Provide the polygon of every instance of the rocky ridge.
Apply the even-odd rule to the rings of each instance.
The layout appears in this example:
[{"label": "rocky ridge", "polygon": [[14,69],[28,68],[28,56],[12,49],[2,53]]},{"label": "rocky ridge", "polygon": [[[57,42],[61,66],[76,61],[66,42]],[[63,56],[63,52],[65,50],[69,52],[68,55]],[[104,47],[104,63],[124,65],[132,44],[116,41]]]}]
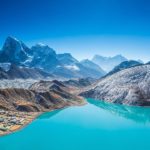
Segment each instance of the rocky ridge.
[{"label": "rocky ridge", "polygon": [[2,109],[11,111],[15,111],[34,112],[38,112],[47,111],[73,105],[80,105],[84,103],[84,100],[80,97],[72,94],[69,87],[65,86],[63,83],[56,80],[52,81],[42,81],[36,82],[27,89],[14,88],[8,89],[0,89],[0,109]]},{"label": "rocky ridge", "polygon": [[101,79],[95,84],[89,87],[86,91],[81,93],[82,96],[102,100],[109,102],[121,104],[131,105],[144,106],[150,106],[150,65],[140,65],[142,66],[138,66],[123,70],[109,76]]}]

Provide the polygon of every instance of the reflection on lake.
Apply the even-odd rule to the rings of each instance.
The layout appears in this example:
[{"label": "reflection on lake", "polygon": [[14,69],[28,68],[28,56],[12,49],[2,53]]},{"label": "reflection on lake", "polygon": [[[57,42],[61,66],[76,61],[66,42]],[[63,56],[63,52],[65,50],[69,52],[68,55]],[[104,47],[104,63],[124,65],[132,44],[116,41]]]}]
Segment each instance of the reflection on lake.
[{"label": "reflection on lake", "polygon": [[145,107],[129,106],[116,104],[108,103],[103,101],[90,99],[87,99],[87,100],[89,103],[94,105],[95,106],[101,108],[99,109],[103,109],[115,115],[117,115],[125,118],[130,119],[134,121],[143,123],[150,122],[150,107]]}]

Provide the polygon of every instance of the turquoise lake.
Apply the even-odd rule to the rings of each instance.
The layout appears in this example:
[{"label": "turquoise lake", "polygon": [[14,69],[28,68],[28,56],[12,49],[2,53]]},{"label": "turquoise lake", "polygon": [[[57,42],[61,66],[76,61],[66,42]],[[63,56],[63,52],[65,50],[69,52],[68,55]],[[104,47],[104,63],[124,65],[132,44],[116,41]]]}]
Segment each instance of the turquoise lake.
[{"label": "turquoise lake", "polygon": [[88,99],[88,104],[83,106],[77,107],[72,107],[43,114],[35,120],[29,125],[21,130],[6,136],[0,137],[0,150],[134,150],[150,150],[150,108],[132,107],[125,106],[105,103],[101,101],[91,100],[93,99]]}]

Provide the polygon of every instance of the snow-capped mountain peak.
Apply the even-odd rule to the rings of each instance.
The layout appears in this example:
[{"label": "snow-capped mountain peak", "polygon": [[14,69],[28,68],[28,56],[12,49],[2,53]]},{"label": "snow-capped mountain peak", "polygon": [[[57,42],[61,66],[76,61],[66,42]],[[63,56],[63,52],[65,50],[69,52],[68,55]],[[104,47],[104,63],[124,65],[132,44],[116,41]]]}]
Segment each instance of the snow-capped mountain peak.
[{"label": "snow-capped mountain peak", "polygon": [[6,38],[5,42],[1,51],[0,60],[2,62],[8,62],[16,64],[19,64],[27,60],[28,58],[28,52],[30,52],[30,49],[22,42],[17,39],[10,36]]}]

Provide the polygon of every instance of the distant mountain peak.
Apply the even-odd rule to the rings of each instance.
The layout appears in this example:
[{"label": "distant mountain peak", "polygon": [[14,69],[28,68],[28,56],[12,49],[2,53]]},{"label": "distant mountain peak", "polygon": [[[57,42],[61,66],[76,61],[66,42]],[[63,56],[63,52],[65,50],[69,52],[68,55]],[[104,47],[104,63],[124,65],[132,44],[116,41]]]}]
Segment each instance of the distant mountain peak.
[{"label": "distant mountain peak", "polygon": [[20,41],[18,39],[12,36],[9,36],[5,39],[7,40],[11,40]]},{"label": "distant mountain peak", "polygon": [[13,43],[15,45],[16,44],[20,45],[21,43],[19,40],[11,36],[8,36],[6,39],[3,47],[11,46]]},{"label": "distant mountain peak", "polygon": [[22,63],[28,59],[28,54],[30,51],[30,49],[22,42],[15,38],[11,36],[8,36],[5,41],[5,42],[1,51],[0,60],[0,62],[8,62],[18,64]]},{"label": "distant mountain peak", "polygon": [[72,53],[64,53],[62,54],[58,54],[59,56],[64,57],[72,57],[72,58],[74,57],[70,54]]},{"label": "distant mountain peak", "polygon": [[120,54],[119,54],[111,57],[104,57],[99,55],[95,55],[92,60],[92,61],[98,65],[104,70],[107,72],[111,71],[113,68],[122,62],[129,60]]},{"label": "distant mountain peak", "polygon": [[99,72],[103,75],[107,74],[106,73],[101,67],[90,60],[89,59],[85,59],[80,62],[80,63],[84,66],[93,70],[93,69]]},{"label": "distant mountain peak", "polygon": [[68,64],[73,64],[71,63],[75,64],[73,63],[78,63],[78,59],[77,61],[70,53],[65,53],[61,54],[58,54],[57,57],[60,62],[61,60],[61,63],[65,65]]},{"label": "distant mountain peak", "polygon": [[38,49],[43,50],[54,51],[49,45],[41,43],[37,43],[37,44],[31,47],[31,49],[34,48],[40,50]]}]

